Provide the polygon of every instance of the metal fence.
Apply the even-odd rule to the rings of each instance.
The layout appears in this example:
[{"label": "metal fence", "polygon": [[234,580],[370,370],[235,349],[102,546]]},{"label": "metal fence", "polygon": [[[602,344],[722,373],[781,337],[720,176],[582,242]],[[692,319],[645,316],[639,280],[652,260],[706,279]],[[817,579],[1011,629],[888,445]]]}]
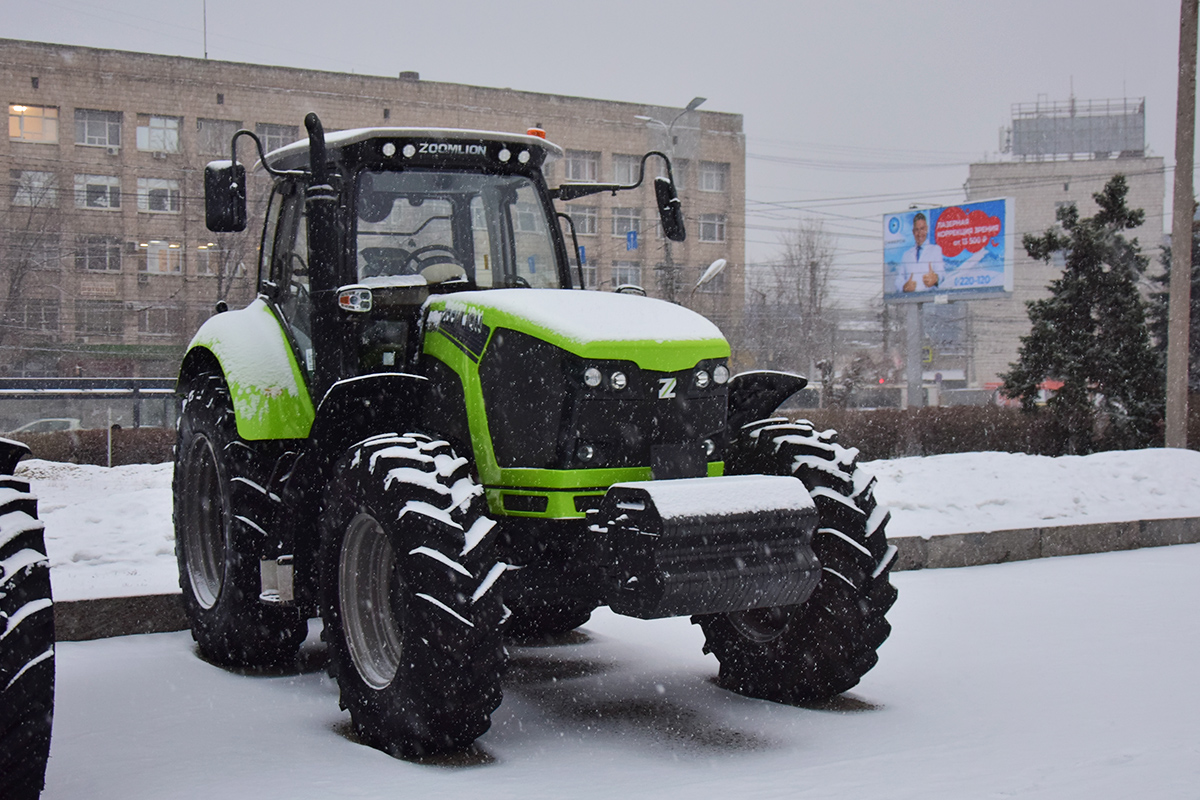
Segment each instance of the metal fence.
[{"label": "metal fence", "polygon": [[123,427],[174,427],[178,416],[178,401],[174,392],[175,380],[171,378],[0,378],[0,431],[12,432],[40,421],[51,420],[65,420],[61,425],[82,428],[104,428],[116,425]]}]

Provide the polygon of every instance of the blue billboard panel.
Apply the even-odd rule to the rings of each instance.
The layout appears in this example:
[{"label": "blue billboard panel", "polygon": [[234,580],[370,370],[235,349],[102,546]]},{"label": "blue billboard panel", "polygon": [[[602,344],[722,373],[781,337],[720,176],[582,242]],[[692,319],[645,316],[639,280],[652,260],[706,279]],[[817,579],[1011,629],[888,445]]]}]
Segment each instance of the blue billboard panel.
[{"label": "blue billboard panel", "polygon": [[946,295],[950,300],[959,297],[999,295],[1013,290],[1014,235],[1011,229],[1012,203],[1011,199],[995,199],[937,208],[908,210],[885,215],[883,219],[884,297],[885,302],[917,302],[933,300],[937,295]]}]

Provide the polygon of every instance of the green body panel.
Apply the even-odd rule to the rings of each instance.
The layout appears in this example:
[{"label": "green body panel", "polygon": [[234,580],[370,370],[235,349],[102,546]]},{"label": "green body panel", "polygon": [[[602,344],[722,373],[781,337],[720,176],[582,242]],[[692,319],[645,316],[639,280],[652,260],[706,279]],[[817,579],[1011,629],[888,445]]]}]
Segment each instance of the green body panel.
[{"label": "green body panel", "polygon": [[219,363],[230,391],[239,436],[246,440],[291,439],[307,438],[315,418],[315,410],[299,366],[280,322],[262,299],[257,299],[245,308],[214,315],[203,324],[188,346],[188,354],[198,349],[208,350]]},{"label": "green body panel", "polygon": [[[469,355],[463,344],[435,326],[427,325],[422,352],[441,361],[461,379],[474,460],[493,515],[541,518],[579,518],[586,515],[575,507],[575,497],[603,495],[613,483],[651,480],[651,467],[563,470],[532,468],[502,468],[497,462],[492,442],[476,357]],[[486,326],[490,332],[480,354],[485,353],[498,327],[528,334],[583,358],[633,361],[640,369],[666,372],[687,369],[702,360],[729,357],[729,344],[713,326],[714,336],[690,339],[598,340],[581,342],[551,327],[535,323],[510,311],[492,307],[480,293],[471,293],[466,300],[463,294],[431,298],[426,310],[434,312],[449,308]],[[518,512],[504,509],[503,495],[545,495],[548,504],[545,512]],[[708,465],[708,476],[723,475],[723,462],[713,462]],[[536,290],[519,289],[506,291],[533,294]]]}]

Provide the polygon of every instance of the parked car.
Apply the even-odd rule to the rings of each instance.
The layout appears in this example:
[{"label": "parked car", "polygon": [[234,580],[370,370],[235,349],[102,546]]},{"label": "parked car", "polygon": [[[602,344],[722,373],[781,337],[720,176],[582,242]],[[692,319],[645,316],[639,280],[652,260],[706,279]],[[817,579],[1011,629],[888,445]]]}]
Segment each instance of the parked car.
[{"label": "parked car", "polygon": [[76,418],[44,418],[29,422],[11,431],[12,434],[42,433],[61,431],[78,430],[82,429],[81,420]]}]

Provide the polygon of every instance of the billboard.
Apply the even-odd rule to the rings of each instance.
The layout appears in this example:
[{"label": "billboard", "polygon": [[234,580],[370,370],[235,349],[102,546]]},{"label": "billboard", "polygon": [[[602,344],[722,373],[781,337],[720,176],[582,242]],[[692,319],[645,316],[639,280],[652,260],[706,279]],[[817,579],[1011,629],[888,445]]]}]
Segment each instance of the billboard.
[{"label": "billboard", "polygon": [[884,302],[929,302],[939,295],[946,295],[948,299],[994,296],[1013,291],[1014,236],[1010,224],[1012,217],[1012,199],[992,199],[939,208],[914,209],[883,215]]}]

